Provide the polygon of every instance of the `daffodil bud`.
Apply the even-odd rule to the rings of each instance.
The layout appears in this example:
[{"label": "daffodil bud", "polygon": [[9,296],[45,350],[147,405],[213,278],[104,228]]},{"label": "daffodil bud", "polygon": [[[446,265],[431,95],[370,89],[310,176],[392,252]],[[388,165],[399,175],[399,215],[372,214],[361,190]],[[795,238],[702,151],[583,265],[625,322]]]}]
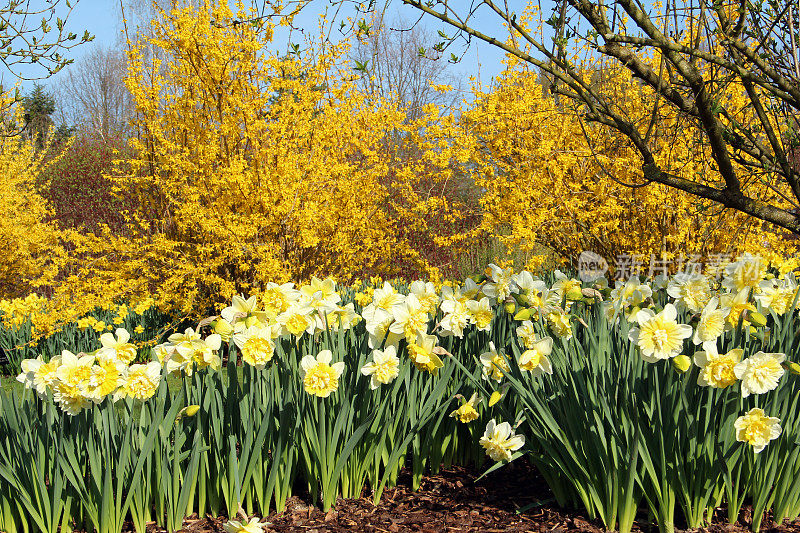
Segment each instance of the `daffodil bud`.
[{"label": "daffodil bud", "polygon": [[508,314],[512,314],[515,312],[516,306],[514,302],[513,301],[511,302],[507,301],[504,305],[505,310]]},{"label": "daffodil bud", "polygon": [[596,289],[590,288],[585,288],[581,290],[582,294],[586,300],[591,299],[593,302],[596,298],[602,301],[603,300],[602,293]]},{"label": "daffodil bud", "polygon": [[671,360],[672,365],[675,371],[682,374],[689,370],[692,364],[691,360],[687,355],[680,354]]},{"label": "daffodil bud", "polygon": [[795,362],[788,362],[788,367],[791,373],[798,375],[800,375],[800,364],[799,364]]},{"label": "daffodil bud", "polygon": [[489,407],[494,406],[502,397],[502,393],[499,391],[494,391],[490,397],[489,401],[488,403]]},{"label": "daffodil bud", "polygon": [[180,421],[184,417],[191,417],[195,415],[199,411],[200,407],[199,405],[192,405],[185,407],[179,411],[176,417],[176,423]]},{"label": "daffodil bud", "polygon": [[524,305],[529,303],[529,300],[527,294],[521,293],[513,295],[518,304],[520,304]]},{"label": "daffodil bud", "polygon": [[573,301],[580,300],[583,296],[582,290],[580,286],[574,286],[568,290],[566,296],[567,300]]},{"label": "daffodil bud", "polygon": [[767,321],[766,317],[762,314],[758,312],[754,311],[750,311],[748,314],[748,318],[753,325],[757,327],[763,327],[766,325]]},{"label": "daffodil bud", "polygon": [[219,319],[212,323],[212,327],[215,333],[219,334],[222,339],[226,342],[230,341],[231,335],[233,332],[233,328],[230,323],[223,319]]},{"label": "daffodil bud", "polygon": [[532,310],[528,308],[524,308],[517,312],[514,316],[514,320],[521,321],[530,320],[530,319],[532,315]]},{"label": "daffodil bud", "polygon": [[471,276],[471,279],[476,282],[475,283],[479,284],[488,279],[486,275],[482,274],[480,274],[478,275]]}]

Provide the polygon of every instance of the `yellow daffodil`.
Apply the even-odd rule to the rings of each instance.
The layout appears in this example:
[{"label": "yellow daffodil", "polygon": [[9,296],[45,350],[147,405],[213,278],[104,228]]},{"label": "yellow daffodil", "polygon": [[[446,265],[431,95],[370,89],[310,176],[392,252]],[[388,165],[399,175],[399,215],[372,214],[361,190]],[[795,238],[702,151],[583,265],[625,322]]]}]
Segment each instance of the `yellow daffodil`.
[{"label": "yellow daffodil", "polygon": [[386,281],[381,288],[375,289],[372,298],[372,302],[375,307],[391,313],[394,307],[400,305],[404,302],[406,297],[402,294],[396,291],[388,281]]},{"label": "yellow daffodil", "polygon": [[484,435],[480,439],[479,444],[486,450],[486,454],[492,459],[496,461],[507,461],[511,459],[511,452],[519,449],[523,446],[525,441],[524,436],[515,434],[508,422],[497,424],[493,418],[487,424]]},{"label": "yellow daffodil", "polygon": [[701,274],[685,273],[677,273],[669,282],[667,288],[668,295],[675,299],[676,303],[682,305],[692,313],[697,313],[707,305],[712,296],[709,281],[707,277]]},{"label": "yellow daffodil", "polygon": [[189,327],[182,333],[175,333],[169,336],[168,340],[172,343],[190,342],[201,339],[200,333],[195,331],[193,328]]},{"label": "yellow daffodil", "polygon": [[481,292],[493,301],[499,303],[511,295],[512,290],[516,288],[512,283],[513,268],[504,269],[494,264],[489,264],[485,273],[487,278],[491,279],[481,286]]},{"label": "yellow daffodil", "polygon": [[518,299],[521,303],[529,305],[532,309],[537,309],[545,303],[543,297],[548,292],[546,284],[541,280],[535,279],[531,273],[526,270],[512,276],[512,280],[518,293]]},{"label": "yellow daffodil", "polygon": [[114,395],[115,400],[125,396],[143,401],[149,399],[155,394],[161,379],[161,365],[157,362],[150,362],[146,364],[138,364],[132,365],[123,371],[121,379],[121,386]]},{"label": "yellow daffodil", "polygon": [[232,324],[223,318],[219,318],[211,322],[211,326],[214,332],[219,335],[224,342],[229,342],[232,338],[234,332],[234,328]]},{"label": "yellow daffodil", "polygon": [[734,368],[734,372],[737,378],[741,380],[741,387],[742,397],[746,397],[752,394],[762,394],[776,388],[780,379],[784,375],[785,371],[782,365],[786,358],[785,354],[781,353],[766,353],[759,351],[754,355],[737,364]]},{"label": "yellow daffodil", "polygon": [[738,378],[735,374],[734,369],[740,362],[744,353],[743,349],[735,349],[731,350],[725,354],[719,354],[714,340],[703,344],[704,350],[695,352],[694,362],[700,369],[698,375],[697,384],[701,386],[709,386],[715,388],[724,388],[736,383]]},{"label": "yellow daffodil", "polygon": [[434,315],[438,306],[439,306],[440,298],[435,286],[433,282],[424,282],[418,280],[410,284],[409,289],[409,293],[415,295],[419,301],[422,308],[430,315]]},{"label": "yellow daffodil", "polygon": [[263,533],[265,524],[260,523],[260,519],[256,517],[252,517],[247,523],[231,520],[222,525],[226,533]]},{"label": "yellow daffodil", "polygon": [[261,296],[265,311],[276,316],[284,312],[299,300],[301,292],[294,288],[294,283],[287,283],[280,285],[275,283],[269,282]]},{"label": "yellow daffodil", "polygon": [[94,365],[86,387],[85,396],[95,403],[100,403],[107,396],[116,391],[120,384],[124,366],[121,362],[102,361]]},{"label": "yellow daffodil", "polygon": [[437,337],[433,335],[428,335],[419,333],[414,343],[408,344],[408,354],[417,369],[428,372],[433,375],[437,375],[439,368],[443,368],[443,363],[436,352],[437,344]]},{"label": "yellow daffodil", "polygon": [[388,346],[383,350],[374,350],[372,353],[372,360],[361,368],[362,375],[367,376],[371,376],[370,383],[370,388],[374,390],[378,388],[381,384],[387,384],[393,381],[399,374],[399,369],[400,361],[396,354],[396,348],[393,346]]},{"label": "yellow daffodil", "polygon": [[[551,288],[551,290],[557,293],[559,297],[559,301],[565,298],[570,299],[576,299],[580,297],[575,298],[580,290],[582,284],[580,280],[574,278],[570,278],[559,270],[555,270],[554,275],[556,279]],[[571,294],[574,298],[568,298]]]},{"label": "yellow daffodil", "polygon": [[220,316],[233,326],[235,333],[253,325],[260,325],[262,326],[267,324],[267,314],[262,310],[258,310],[258,300],[256,296],[252,296],[246,300],[242,296],[234,295],[232,299],[232,304],[221,311]]},{"label": "yellow daffodil", "polygon": [[82,354],[75,355],[67,350],[63,350],[60,359],[60,363],[55,372],[56,379],[52,380],[52,386],[55,400],[63,411],[72,416],[89,407],[90,401],[86,394],[95,359],[92,355]]},{"label": "yellow daffodil", "polygon": [[695,329],[693,337],[693,343],[697,345],[715,341],[726,330],[726,318],[730,313],[730,308],[719,308],[719,299],[715,297],[709,300],[702,310],[699,323]]},{"label": "yellow daffodil", "polygon": [[203,340],[197,339],[189,341],[183,341],[177,344],[175,348],[175,352],[168,362],[168,371],[172,372],[178,369],[188,370],[193,362],[199,369],[210,367],[215,370],[221,369],[221,360],[218,354],[222,340],[220,334],[211,334]]},{"label": "yellow daffodil", "polygon": [[335,282],[332,278],[328,278],[321,280],[313,276],[310,283],[300,287],[300,304],[316,310],[324,308],[327,309],[333,309],[341,300],[340,295],[335,291],[336,286]]},{"label": "yellow daffodil", "polygon": [[300,363],[300,371],[306,393],[323,398],[327,397],[338,388],[338,381],[345,369],[345,362],[338,362],[331,365],[332,357],[332,352],[329,350],[321,350],[316,358],[310,354],[303,358]]},{"label": "yellow daffodil", "polygon": [[724,272],[724,278],[722,282],[722,286],[733,292],[737,292],[754,288],[764,279],[768,264],[760,257],[746,253],[737,258],[737,261],[726,266]]},{"label": "yellow daffodil", "polygon": [[756,307],[749,301],[750,290],[746,288],[734,294],[728,293],[720,295],[720,304],[724,307],[730,310],[726,320],[726,329],[731,329],[736,328],[741,318],[742,322],[742,326],[746,328],[749,324],[746,312],[752,311],[756,311]]},{"label": "yellow daffodil", "polygon": [[56,371],[60,365],[60,357],[52,357],[48,363],[44,363],[41,355],[34,359],[26,359],[21,362],[22,373],[15,378],[20,382],[24,384],[26,388],[35,390],[39,396],[44,396],[47,390],[52,387],[52,383],[57,379]]},{"label": "yellow daffodil", "polygon": [[528,320],[524,320],[521,325],[516,328],[516,332],[518,337],[522,342],[525,348],[528,349],[532,348],[539,339],[532,321]]},{"label": "yellow daffodil", "polygon": [[636,316],[638,327],[631,328],[628,339],[639,347],[642,358],[649,363],[673,357],[679,354],[683,346],[683,340],[693,335],[691,326],[676,323],[677,312],[673,304],[666,304],[663,310],[657,314],[650,309],[642,309]]},{"label": "yellow daffodil", "polygon": [[414,294],[411,294],[406,297],[405,301],[400,304],[393,307],[391,311],[394,321],[389,327],[389,331],[398,335],[404,336],[409,343],[414,342],[418,335],[427,333],[427,324],[429,317],[425,309]]},{"label": "yellow daffodil", "polygon": [[489,351],[485,352],[480,355],[480,360],[483,366],[483,374],[485,378],[494,380],[500,382],[506,373],[510,372],[510,368],[507,360],[503,353],[497,351],[492,341],[489,344]]},{"label": "yellow daffodil", "polygon": [[275,345],[272,339],[272,330],[268,327],[253,325],[233,335],[234,342],[241,352],[243,361],[259,370],[263,369],[273,356]]},{"label": "yellow daffodil", "polygon": [[759,282],[758,291],[754,297],[761,305],[765,309],[773,311],[777,315],[782,316],[792,309],[798,289],[798,284],[793,274],[787,274],[785,278],[781,280],[777,279],[766,280]]},{"label": "yellow daffodil", "polygon": [[553,331],[560,337],[566,340],[570,340],[573,335],[572,325],[570,321],[570,315],[560,308],[552,308],[546,315],[548,323],[549,323]]},{"label": "yellow daffodil", "polygon": [[117,328],[115,332],[116,337],[110,333],[105,333],[100,336],[100,340],[102,347],[96,353],[97,358],[103,361],[114,362],[118,361],[126,365],[130,364],[135,358],[137,353],[137,349],[135,345],[129,342],[130,338],[130,334],[125,328]]},{"label": "yellow daffodil", "polygon": [[464,331],[470,319],[470,312],[465,303],[460,302],[456,300],[447,300],[441,303],[441,308],[445,313],[439,325],[440,329],[442,335],[447,336],[463,337]]},{"label": "yellow daffodil", "polygon": [[318,315],[320,318],[320,330],[324,329],[325,323],[329,329],[337,330],[340,328],[345,329],[349,329],[356,325],[361,320],[361,316],[355,312],[354,303],[350,302],[343,306],[335,306],[333,310],[329,311],[319,310]]},{"label": "yellow daffodil", "polygon": [[293,304],[284,312],[277,316],[277,322],[281,324],[285,332],[297,337],[301,336],[305,333],[313,333],[316,328],[316,321],[312,318],[313,308],[307,305]]},{"label": "yellow daffodil", "polygon": [[494,313],[488,297],[484,297],[480,301],[470,300],[466,301],[466,306],[470,314],[470,320],[475,326],[478,331],[490,331]]},{"label": "yellow daffodil", "polygon": [[365,327],[369,337],[369,347],[374,349],[383,345],[397,345],[402,337],[401,334],[392,333],[389,329],[394,319],[390,313],[384,310],[377,308],[374,305],[370,304],[362,310],[362,316],[365,322]]},{"label": "yellow daffodil", "polygon": [[760,453],[770,441],[779,437],[782,431],[779,418],[766,416],[765,412],[759,408],[753,408],[744,415],[737,418],[734,424],[737,441],[745,442],[753,446],[754,453]]},{"label": "yellow daffodil", "polygon": [[531,348],[526,350],[520,355],[518,365],[521,370],[530,372],[534,376],[538,376],[543,373],[550,374],[554,373],[549,359],[547,356],[551,354],[553,345],[553,340],[550,336],[545,338],[535,340]]},{"label": "yellow daffodil", "polygon": [[469,400],[464,401],[457,409],[450,413],[449,417],[455,417],[462,423],[468,423],[475,420],[479,417],[476,407],[480,401],[477,393],[473,393]]},{"label": "yellow daffodil", "polygon": [[60,365],[56,371],[56,376],[60,385],[71,388],[79,389],[85,386],[91,374],[91,369],[96,359],[91,355],[81,353],[76,355],[67,350],[63,350],[60,359]]},{"label": "yellow daffodil", "polygon": [[609,295],[610,300],[616,303],[621,308],[634,306],[643,307],[645,302],[652,297],[653,291],[652,287],[646,282],[642,283],[637,275],[626,280],[616,280],[613,289],[610,290]]},{"label": "yellow daffodil", "polygon": [[692,360],[686,355],[680,354],[672,359],[672,365],[675,371],[682,374],[688,371],[692,364]]}]

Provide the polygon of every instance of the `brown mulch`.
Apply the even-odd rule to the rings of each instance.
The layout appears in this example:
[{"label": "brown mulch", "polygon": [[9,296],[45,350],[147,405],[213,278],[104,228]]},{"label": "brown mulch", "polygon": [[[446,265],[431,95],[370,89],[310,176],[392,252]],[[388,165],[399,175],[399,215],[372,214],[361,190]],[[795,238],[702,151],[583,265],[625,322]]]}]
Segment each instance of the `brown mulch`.
[{"label": "brown mulch", "polygon": [[[461,467],[454,467],[424,478],[419,491],[410,491],[410,475],[401,475],[397,488],[385,490],[379,505],[374,506],[370,495],[357,499],[339,500],[334,509],[325,512],[309,504],[307,500],[297,496],[291,497],[284,512],[270,514],[266,520],[269,524],[264,531],[317,533],[364,532],[416,532],[427,533],[450,532],[556,532],[579,531],[597,533],[605,532],[601,522],[588,519],[583,511],[557,508],[544,482],[526,462],[519,460],[476,482],[477,473]],[[182,533],[224,533],[225,518],[187,520]],[[723,521],[699,530],[715,533],[743,533],[749,531],[749,509],[744,509],[739,523],[732,526]],[[800,533],[800,522],[778,526],[765,518],[762,531]],[[648,521],[647,512],[642,510],[633,531],[654,532],[658,529]],[[676,531],[699,531],[681,530],[679,523]],[[724,517],[724,509],[718,515]]]}]

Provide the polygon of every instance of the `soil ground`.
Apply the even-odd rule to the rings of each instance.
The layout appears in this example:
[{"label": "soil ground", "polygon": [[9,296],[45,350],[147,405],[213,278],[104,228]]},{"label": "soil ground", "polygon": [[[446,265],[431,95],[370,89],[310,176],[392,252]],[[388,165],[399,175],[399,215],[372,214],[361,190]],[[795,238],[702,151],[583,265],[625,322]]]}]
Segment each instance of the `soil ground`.
[{"label": "soil ground", "polygon": [[[602,533],[604,529],[601,522],[588,519],[582,511],[557,508],[544,482],[526,462],[520,460],[476,482],[479,474],[464,468],[454,467],[424,478],[420,490],[414,493],[410,489],[410,475],[401,475],[397,488],[387,489],[377,507],[367,495],[359,499],[339,500],[335,508],[325,513],[298,496],[291,497],[284,512],[270,514],[266,520],[269,524],[264,531],[313,533],[372,532],[394,533],[405,532],[435,533],[442,532],[554,532],[580,531]],[[678,531],[706,531],[716,533],[743,533],[749,531],[751,513],[749,508],[744,508],[737,524],[731,525],[724,521],[725,509],[717,510],[718,521],[700,530],[683,530],[684,525],[676,524]],[[226,519],[205,517],[186,521],[183,533],[224,533],[223,524]],[[762,531],[800,533],[800,520],[791,524],[776,525],[767,517],[762,523]],[[641,510],[633,531],[656,532],[657,528],[648,519],[646,510]]]}]

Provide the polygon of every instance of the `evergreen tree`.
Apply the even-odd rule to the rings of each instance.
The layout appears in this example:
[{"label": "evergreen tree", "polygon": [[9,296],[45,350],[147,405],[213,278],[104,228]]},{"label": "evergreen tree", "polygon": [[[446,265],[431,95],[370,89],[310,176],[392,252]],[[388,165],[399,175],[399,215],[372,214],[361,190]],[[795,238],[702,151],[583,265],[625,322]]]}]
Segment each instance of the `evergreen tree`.
[{"label": "evergreen tree", "polygon": [[55,100],[52,94],[48,93],[43,86],[37,83],[29,95],[23,98],[24,116],[25,123],[23,128],[23,132],[26,137],[35,139],[37,148],[41,149],[44,143],[44,139],[49,129],[53,122],[51,116],[55,111],[56,107]]}]

